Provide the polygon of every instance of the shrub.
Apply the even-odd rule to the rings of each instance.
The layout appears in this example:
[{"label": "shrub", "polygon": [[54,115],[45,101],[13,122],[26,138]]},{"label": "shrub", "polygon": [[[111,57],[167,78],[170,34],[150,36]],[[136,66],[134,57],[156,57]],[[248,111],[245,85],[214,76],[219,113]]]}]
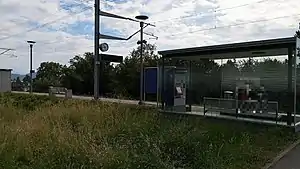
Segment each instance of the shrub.
[{"label": "shrub", "polygon": [[[61,101],[41,96],[13,95],[7,94],[1,96],[0,113],[0,168],[42,169],[55,168],[99,168],[110,169],[121,168],[125,169],[130,168],[156,168],[169,169],[178,168],[213,169],[217,168],[228,169],[253,169],[259,168],[286,146],[297,139],[297,135],[283,128],[219,120],[211,120],[198,117],[191,117],[163,115],[159,113],[153,108],[122,104],[75,100]],[[26,102],[34,102],[41,105],[36,108],[30,109]],[[21,99],[23,104],[15,104]]]},{"label": "shrub", "polygon": [[0,95],[0,104],[5,105],[11,105],[15,107],[21,108],[27,110],[35,110],[35,109],[43,106],[57,104],[59,101],[59,99],[54,97],[45,96],[35,95],[21,94],[7,93],[3,93],[1,94]]}]

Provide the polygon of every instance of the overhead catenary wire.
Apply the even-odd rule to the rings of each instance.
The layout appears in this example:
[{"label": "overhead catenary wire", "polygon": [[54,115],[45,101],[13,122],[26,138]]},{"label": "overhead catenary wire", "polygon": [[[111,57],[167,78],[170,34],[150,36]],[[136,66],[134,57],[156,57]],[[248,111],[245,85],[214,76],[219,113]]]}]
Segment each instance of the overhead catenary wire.
[{"label": "overhead catenary wire", "polygon": [[4,48],[0,47],[0,50],[5,50],[10,49],[8,50],[13,50],[15,49],[8,48]]},{"label": "overhead catenary wire", "polygon": [[[257,20],[244,22],[232,24],[222,26],[218,26],[204,29],[200,29],[192,31],[187,32],[183,32],[175,34],[164,36],[167,37],[171,36],[176,36],[182,34],[189,34],[203,31],[207,31],[219,29],[224,28],[228,28],[236,26],[252,24],[256,23],[269,21],[279,19],[290,17],[300,16],[300,14],[297,14],[293,15],[282,16],[266,19]],[[46,42],[42,44],[45,45],[46,45],[58,43],[62,42],[61,40],[56,40],[58,41]],[[56,49],[53,51],[58,52],[62,52],[71,51],[74,49],[70,49],[59,51],[57,51]],[[149,33],[145,33],[150,35],[152,35]],[[88,47],[92,47],[94,46],[90,46]]]},{"label": "overhead catenary wire", "polygon": [[[300,14],[294,14],[296,15],[292,15],[276,17],[268,19],[257,20],[245,22],[232,24],[229,25],[219,26],[208,28],[196,30],[187,32],[183,32],[175,34],[164,36],[167,37],[172,36],[176,36],[182,34],[187,34],[199,32],[203,31],[207,31],[219,29],[224,28],[231,28],[229,27],[244,25],[251,24],[255,23],[268,21],[273,20],[285,18],[290,17],[296,16],[300,16]],[[40,43],[40,44],[45,45],[49,45],[64,42],[60,40],[56,40],[56,41]],[[146,33],[144,34],[149,34],[147,33]],[[151,35],[150,33],[149,35]]]},{"label": "overhead catenary wire", "polygon": [[142,32],[145,33],[143,34],[153,37],[148,39],[154,39],[158,40],[158,36],[156,36],[152,33]]},{"label": "overhead catenary wire", "polygon": [[[3,27],[0,29],[0,31],[4,31],[14,28],[14,27],[23,25],[29,22],[28,21],[28,18],[24,17],[23,18],[27,19],[27,20],[26,20],[22,22],[17,23],[13,26]],[[44,17],[39,20],[44,20],[51,17],[49,16],[45,17]],[[82,5],[83,4],[81,4],[74,2],[76,5],[78,5],[74,7],[78,7],[77,6]],[[20,16],[18,17],[22,17],[23,16]],[[53,14],[52,12],[51,14]]]},{"label": "overhead catenary wire", "polygon": [[213,8],[206,12],[202,12],[195,14],[184,16],[172,18],[162,20],[154,21],[152,22],[154,23],[158,23],[162,22],[178,20],[187,18],[196,17],[202,16],[203,14],[214,13],[221,11],[230,10],[243,7],[259,3],[261,3],[269,1],[270,0],[260,0],[255,2],[243,4],[235,6],[224,8],[216,9],[218,8]]},{"label": "overhead catenary wire", "polygon": [[[61,20],[65,18],[65,17],[69,17],[70,16],[66,16],[62,17],[53,21],[45,23],[45,24],[37,26],[37,27],[31,29],[24,32],[22,32],[25,33],[26,33],[40,28],[56,22],[59,20]],[[45,45],[53,44],[55,43],[59,43],[63,41],[59,40],[56,40],[56,41],[40,43],[40,44]],[[100,15],[106,16],[109,15],[109,16],[112,15],[116,16],[118,15],[116,15],[108,13],[101,11],[100,10]],[[0,39],[1,40],[7,39],[11,37],[16,36],[20,34],[22,34],[22,33],[18,33],[18,34],[13,35]],[[154,26],[154,27],[156,26],[150,23],[145,23],[145,27],[150,26]],[[83,12],[91,8],[89,7],[87,7],[87,8],[79,12],[75,13],[76,14]],[[136,22],[140,22],[138,21],[130,18],[126,18],[128,20],[134,21]],[[137,31],[136,33],[129,37],[129,39],[137,33],[140,31]],[[123,20],[125,17],[122,17]],[[119,17],[121,17],[121,16],[117,16]]]},{"label": "overhead catenary wire", "polygon": [[12,49],[7,49],[5,50],[4,51],[0,53],[0,55],[2,55],[6,53]]},{"label": "overhead catenary wire", "polygon": [[[209,28],[200,29],[192,31],[186,32],[177,33],[177,34],[167,35],[164,37],[176,36],[182,34],[187,34],[199,32],[203,31],[207,31],[219,29],[224,28],[237,26],[244,25],[252,24],[261,22],[265,22],[269,21],[274,20],[285,18],[291,17],[300,16],[300,14],[297,14],[293,15],[289,15],[276,17],[267,19],[263,19],[259,20],[249,21],[238,23],[226,25],[221,26],[217,26]],[[62,42],[61,40],[57,40],[57,41],[42,43],[45,45],[53,44]],[[157,36],[152,35],[154,34],[147,33],[145,32],[146,35],[152,36],[156,38]]]},{"label": "overhead catenary wire", "polygon": [[[68,52],[68,54],[73,53],[71,54],[78,55],[82,52],[78,51],[77,51],[73,49],[61,49],[56,47],[56,48],[49,50],[51,49],[48,49],[44,51],[43,50],[43,55],[52,54],[56,54],[61,53]],[[21,54],[10,54],[6,53],[2,55],[4,55],[14,57],[28,57],[28,55],[23,53]],[[90,47],[94,47],[92,46],[86,46],[85,48],[89,51],[93,52],[91,51],[94,49],[89,49]]]},{"label": "overhead catenary wire", "polygon": [[170,37],[179,35],[184,34],[189,34],[199,32],[212,30],[231,27],[245,25],[257,23],[262,22],[266,22],[268,21],[280,19],[292,17],[300,16],[300,14],[296,14],[294,15],[290,15],[282,16],[266,19],[257,20],[249,21],[238,23],[226,25],[221,26],[217,26],[209,28],[200,29],[192,31],[176,33],[176,34],[167,35],[164,37]]},{"label": "overhead catenary wire", "polygon": [[17,58],[18,56],[14,54],[9,54],[5,53],[1,55],[4,56],[9,56],[9,58]]},{"label": "overhead catenary wire", "polygon": [[[0,31],[4,31],[14,28],[16,26],[20,26],[27,23],[29,21],[27,20],[25,21],[24,21],[20,23],[15,24],[14,26],[2,27],[0,30]],[[44,17],[44,19],[45,19],[45,18]]]},{"label": "overhead catenary wire", "polygon": [[46,26],[53,24],[57,22],[65,19],[72,16],[86,11],[92,9],[91,7],[87,7],[82,10],[71,14],[70,14],[63,16],[57,19],[53,20],[49,22],[47,22],[41,25],[39,25],[33,28],[27,30],[23,32],[18,33],[11,35],[8,36],[3,38],[0,38],[0,40],[4,40],[17,36],[25,34],[31,32],[35,30],[37,30]]},{"label": "overhead catenary wire", "polygon": [[[287,17],[292,17],[290,16],[284,16],[282,17],[278,17],[270,19],[259,20],[246,22],[232,24],[230,25],[218,26],[210,28],[203,29],[187,32],[188,33],[192,33],[204,31],[213,30],[220,28],[224,28],[229,27],[243,25],[250,24],[258,22],[268,21],[270,20],[279,19]],[[60,40],[55,41],[57,42],[49,42],[45,44],[50,44],[60,42]],[[179,34],[173,34],[175,35],[169,35],[171,36],[175,36]],[[185,34],[185,32],[181,32],[183,33],[178,33],[181,34]],[[297,14],[297,16],[300,15],[300,14]],[[232,6],[231,8],[233,8]],[[222,10],[221,8],[220,10]],[[244,5],[245,7],[245,4]]]},{"label": "overhead catenary wire", "polygon": [[[37,44],[41,45],[48,45],[57,44],[65,42],[63,39],[56,39],[58,40],[48,41],[42,41]],[[144,34],[152,37],[157,40],[158,38],[158,36],[156,36],[152,33],[150,33],[144,32]],[[128,38],[126,39],[132,39],[130,38],[139,32],[141,31],[139,30],[136,32]],[[70,38],[72,37],[65,37],[65,40],[71,40]]]}]

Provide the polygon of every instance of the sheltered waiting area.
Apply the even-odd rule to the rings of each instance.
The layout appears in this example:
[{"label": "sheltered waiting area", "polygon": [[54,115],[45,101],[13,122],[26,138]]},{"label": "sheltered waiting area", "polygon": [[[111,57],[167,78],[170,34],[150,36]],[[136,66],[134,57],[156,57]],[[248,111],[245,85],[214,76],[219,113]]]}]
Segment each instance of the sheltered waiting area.
[{"label": "sheltered waiting area", "polygon": [[[252,121],[276,124],[280,125],[295,126],[300,122],[300,116],[298,106],[294,107],[294,102],[298,96],[294,89],[300,86],[294,83],[298,74],[295,67],[295,61],[296,37],[288,37],[286,38],[280,38],[238,43],[180,49],[159,51],[162,56],[162,61],[159,67],[159,100],[162,111],[176,113],[191,114]],[[258,58],[277,57],[282,57],[276,60],[260,61],[254,61]],[[238,64],[243,62],[243,68]],[[252,65],[256,65],[255,71]]]}]

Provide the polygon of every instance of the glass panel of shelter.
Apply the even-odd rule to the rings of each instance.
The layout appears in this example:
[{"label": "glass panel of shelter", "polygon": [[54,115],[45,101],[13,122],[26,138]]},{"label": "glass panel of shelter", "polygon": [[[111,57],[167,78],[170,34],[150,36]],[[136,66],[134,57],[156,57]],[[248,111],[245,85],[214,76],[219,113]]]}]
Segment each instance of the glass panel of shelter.
[{"label": "glass panel of shelter", "polygon": [[[287,123],[289,117],[288,112],[294,112],[292,115],[292,125],[300,122],[299,107],[297,105],[297,111],[293,111],[293,93],[290,88],[291,82],[290,77],[292,72],[292,78],[293,84],[295,79],[295,69],[291,72],[290,70],[291,62],[287,56],[278,58],[273,58],[256,61],[250,58],[245,58],[244,62],[233,59],[226,60],[225,64],[220,64],[213,60],[208,59],[195,61],[186,60],[186,61],[172,59],[164,63],[163,76],[161,73],[161,82],[164,78],[163,86],[160,85],[161,90],[161,99],[163,104],[162,109],[174,112],[196,112],[203,115],[224,116],[228,116],[236,118],[246,118],[283,124]],[[297,91],[300,91],[299,85],[300,77],[300,70],[297,70]],[[177,76],[182,79],[176,83]],[[294,59],[292,63],[296,63]]]}]

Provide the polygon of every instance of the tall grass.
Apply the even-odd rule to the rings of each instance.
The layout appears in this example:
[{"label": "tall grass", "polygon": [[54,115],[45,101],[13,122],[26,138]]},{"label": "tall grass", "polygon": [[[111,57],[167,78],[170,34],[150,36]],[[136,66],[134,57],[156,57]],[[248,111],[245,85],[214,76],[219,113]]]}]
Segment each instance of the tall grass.
[{"label": "tall grass", "polygon": [[[163,169],[184,168],[197,168],[213,169],[217,168],[232,169],[246,169],[257,168],[265,163],[292,141],[296,139],[296,135],[284,129],[275,127],[259,126],[249,124],[207,119],[160,115],[155,109],[149,108],[105,103],[70,100],[66,101],[38,96],[2,95],[0,99],[0,168],[34,168],[38,169],[59,168],[103,168],[112,169],[119,168],[123,169],[132,168],[159,168]],[[19,101],[24,103],[15,104]]]}]

